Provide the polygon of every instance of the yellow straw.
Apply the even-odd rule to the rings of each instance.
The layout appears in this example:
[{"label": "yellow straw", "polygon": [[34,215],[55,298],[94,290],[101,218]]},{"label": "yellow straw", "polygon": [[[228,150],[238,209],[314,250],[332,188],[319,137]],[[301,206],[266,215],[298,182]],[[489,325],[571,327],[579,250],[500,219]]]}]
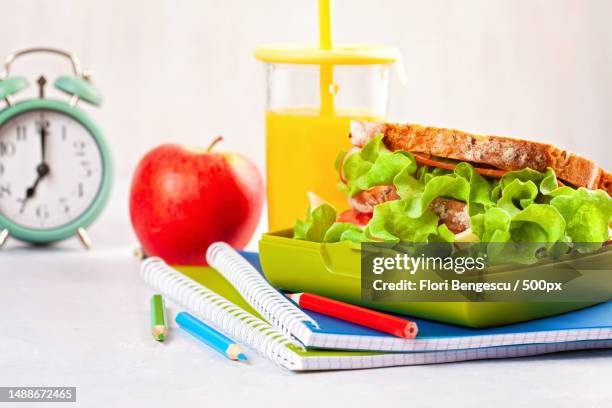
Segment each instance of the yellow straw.
[{"label": "yellow straw", "polygon": [[[333,115],[334,111],[334,95],[330,91],[331,86],[333,83],[333,65],[321,63],[320,68],[320,83],[321,105],[321,113],[324,115]],[[327,50],[332,49],[331,21],[330,4],[330,0],[318,0],[319,22],[319,48]]]}]

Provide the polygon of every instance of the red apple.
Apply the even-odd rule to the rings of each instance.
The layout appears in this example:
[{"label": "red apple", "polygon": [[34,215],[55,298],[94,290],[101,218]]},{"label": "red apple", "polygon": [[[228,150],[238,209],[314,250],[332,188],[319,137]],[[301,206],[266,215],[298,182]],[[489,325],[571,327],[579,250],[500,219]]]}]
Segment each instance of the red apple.
[{"label": "red apple", "polygon": [[138,164],[133,177],[130,195],[130,213],[132,225],[145,253],[151,256],[159,256],[168,263],[186,265],[205,264],[205,252],[209,245],[216,241],[223,241],[237,248],[243,248],[249,242],[260,218],[264,194],[262,177],[254,164],[240,154],[211,152],[212,148],[222,138],[217,138],[207,150],[190,150],[174,144],[161,145],[147,153]]}]

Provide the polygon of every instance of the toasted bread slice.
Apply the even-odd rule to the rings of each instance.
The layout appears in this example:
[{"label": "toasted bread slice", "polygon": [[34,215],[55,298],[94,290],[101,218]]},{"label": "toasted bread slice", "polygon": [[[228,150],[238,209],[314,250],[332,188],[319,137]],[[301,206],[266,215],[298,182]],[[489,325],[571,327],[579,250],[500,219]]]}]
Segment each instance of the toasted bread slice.
[{"label": "toasted bread slice", "polygon": [[589,160],[548,144],[504,137],[476,135],[457,130],[422,126],[411,124],[398,124],[358,121],[352,121],[350,128],[352,144],[362,146],[370,139],[380,133],[384,135],[384,143],[389,149],[420,153],[456,160],[489,165],[507,171],[521,169],[527,167],[540,171],[545,171],[547,167],[552,167],[558,178],[576,187],[585,187],[591,189],[602,189],[612,196],[612,175]]}]

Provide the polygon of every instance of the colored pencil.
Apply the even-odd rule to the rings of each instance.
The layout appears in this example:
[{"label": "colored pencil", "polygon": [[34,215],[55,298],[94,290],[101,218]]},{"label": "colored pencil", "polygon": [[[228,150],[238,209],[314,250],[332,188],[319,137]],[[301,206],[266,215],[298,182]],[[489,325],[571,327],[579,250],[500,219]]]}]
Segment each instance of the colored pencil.
[{"label": "colored pencil", "polygon": [[158,341],[163,341],[166,339],[168,330],[167,320],[164,302],[163,297],[159,294],[154,294],[151,298],[151,328],[152,334],[154,339]]},{"label": "colored pencil", "polygon": [[233,360],[246,360],[247,357],[242,350],[239,344],[229,338],[210,326],[206,324],[187,312],[179,312],[175,319],[178,325],[194,337],[201,341],[220,353]]},{"label": "colored pencil", "polygon": [[308,293],[297,293],[287,295],[303,309],[309,310],[339,319],[367,327],[403,338],[412,339],[416,337],[418,331],[418,327],[416,323],[412,321],[339,301]]}]

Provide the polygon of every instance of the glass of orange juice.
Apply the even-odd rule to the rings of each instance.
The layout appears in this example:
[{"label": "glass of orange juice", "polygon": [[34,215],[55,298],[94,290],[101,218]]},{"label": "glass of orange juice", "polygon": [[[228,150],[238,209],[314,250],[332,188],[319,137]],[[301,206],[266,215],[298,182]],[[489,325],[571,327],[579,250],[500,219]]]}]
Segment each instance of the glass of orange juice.
[{"label": "glass of orange juice", "polygon": [[327,90],[333,97],[333,109],[326,112],[321,102],[320,85],[321,66],[316,65],[277,63],[268,62],[266,66],[267,87],[266,146],[267,194],[269,227],[272,231],[291,227],[297,218],[303,218],[309,205],[306,193],[310,190],[340,210],[347,207],[346,199],[337,187],[338,175],[334,167],[335,160],[341,150],[350,148],[349,123],[351,119],[384,120],[387,113],[389,94],[390,63],[360,65],[333,65],[333,81]]},{"label": "glass of orange juice", "polygon": [[390,68],[397,58],[397,50],[393,47],[369,45],[338,46],[332,44],[330,0],[319,0],[319,45],[289,44],[280,44],[262,46],[255,49],[255,56],[266,63],[266,158],[267,196],[269,229],[273,231],[292,227],[296,219],[304,217],[309,205],[306,192],[311,191],[340,210],[348,206],[337,186],[338,175],[334,167],[335,159],[343,149],[349,149],[349,125],[351,119],[384,120],[387,114],[390,82]]},{"label": "glass of orange juice", "polygon": [[[339,153],[350,148],[349,123],[351,119],[382,120],[386,118],[389,98],[390,68],[395,58],[394,50],[389,48],[352,47],[344,51],[337,49],[328,51],[312,48],[310,56],[307,48],[287,48],[285,58],[275,55],[277,61],[266,59],[266,48],[259,48],[255,54],[266,62],[267,101],[266,106],[266,169],[269,230],[273,231],[292,227],[296,219],[304,217],[309,205],[306,193],[310,190],[340,210],[347,207],[346,197],[337,188],[338,175],[334,166],[335,160]],[[300,53],[296,61],[291,62],[291,51]],[[327,84],[322,78],[326,75],[326,71],[331,74]],[[371,50],[374,55],[369,55],[365,50]]]}]

